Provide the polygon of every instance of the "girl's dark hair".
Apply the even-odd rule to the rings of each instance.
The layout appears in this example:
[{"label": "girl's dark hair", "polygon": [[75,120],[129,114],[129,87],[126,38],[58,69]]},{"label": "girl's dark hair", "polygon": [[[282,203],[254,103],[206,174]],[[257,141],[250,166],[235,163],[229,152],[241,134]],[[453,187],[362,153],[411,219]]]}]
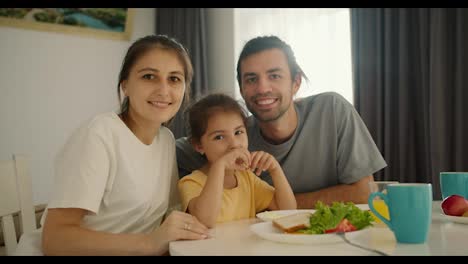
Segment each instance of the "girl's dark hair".
[{"label": "girl's dark hair", "polygon": [[241,117],[245,126],[247,121],[247,115],[243,107],[233,98],[225,94],[219,93],[215,93],[206,96],[201,99],[188,108],[188,121],[190,128],[190,141],[195,143],[199,143],[201,138],[205,133],[208,125],[208,121],[211,116],[216,113],[221,111],[226,112],[231,112],[238,113]]},{"label": "girl's dark hair", "polygon": [[286,56],[288,64],[290,71],[291,77],[294,81],[295,76],[298,74],[306,80],[309,80],[305,74],[300,67],[297,62],[293,51],[291,47],[285,42],[276,36],[261,36],[252,39],[247,42],[244,46],[239,57],[237,64],[237,80],[240,88],[242,89],[242,85],[241,72],[240,65],[242,61],[250,55],[258,53],[262,51],[276,48],[281,50]]},{"label": "girl's dark hair", "polygon": [[[180,61],[183,65],[184,69],[185,82],[186,86],[183,102],[187,104],[190,94],[190,86],[193,76],[193,67],[188,52],[184,46],[176,40],[165,35],[149,35],[136,40],[129,48],[124,58],[119,75],[117,89],[119,101],[120,103],[122,101],[120,87],[122,82],[128,79],[131,70],[134,65],[144,54],[153,49],[156,48],[167,50],[175,51]],[[120,111],[123,115],[128,111],[129,105],[128,97],[125,97],[121,105]]]}]

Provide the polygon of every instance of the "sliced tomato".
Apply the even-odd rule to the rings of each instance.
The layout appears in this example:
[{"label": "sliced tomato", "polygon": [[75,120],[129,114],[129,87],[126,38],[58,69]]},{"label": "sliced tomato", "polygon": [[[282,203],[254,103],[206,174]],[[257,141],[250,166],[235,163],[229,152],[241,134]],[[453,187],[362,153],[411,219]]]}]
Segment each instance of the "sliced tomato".
[{"label": "sliced tomato", "polygon": [[336,228],[325,230],[325,233],[345,232],[348,232],[357,230],[357,228],[350,223],[348,219],[344,218],[346,219],[342,219]]}]

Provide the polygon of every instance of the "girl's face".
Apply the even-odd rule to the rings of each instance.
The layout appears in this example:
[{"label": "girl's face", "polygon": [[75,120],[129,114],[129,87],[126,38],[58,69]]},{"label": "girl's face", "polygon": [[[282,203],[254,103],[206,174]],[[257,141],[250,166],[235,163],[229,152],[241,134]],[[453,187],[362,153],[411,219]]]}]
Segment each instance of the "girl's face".
[{"label": "girl's face", "polygon": [[130,105],[129,110],[129,114],[135,118],[159,125],[171,119],[179,109],[184,97],[185,87],[185,74],[183,65],[178,58],[174,51],[155,48],[149,51],[136,61],[130,71],[128,79],[122,82],[122,89],[125,95],[129,97]]},{"label": "girl's face", "polygon": [[248,145],[248,138],[246,133],[246,129],[241,116],[235,112],[230,112],[218,111],[210,117],[207,124],[207,129],[201,138],[199,143],[195,145],[195,149],[199,152],[206,155],[208,161],[212,163],[229,151],[236,148],[243,148],[247,149]]}]

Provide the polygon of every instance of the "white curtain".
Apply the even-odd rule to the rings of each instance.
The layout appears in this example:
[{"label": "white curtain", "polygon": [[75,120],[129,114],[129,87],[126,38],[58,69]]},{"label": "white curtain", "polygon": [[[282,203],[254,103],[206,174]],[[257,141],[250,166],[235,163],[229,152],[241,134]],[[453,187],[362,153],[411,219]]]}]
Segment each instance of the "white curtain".
[{"label": "white curtain", "polygon": [[349,8],[335,8],[331,9],[323,8],[298,9],[292,8],[271,8],[254,9],[240,8],[235,10],[235,46],[236,58],[238,58],[243,45],[250,39],[262,35],[276,35],[291,45],[299,64],[309,79],[309,85],[305,81],[297,94],[297,98],[328,91],[334,91],[344,96],[349,102],[353,103],[351,47],[350,25]]}]

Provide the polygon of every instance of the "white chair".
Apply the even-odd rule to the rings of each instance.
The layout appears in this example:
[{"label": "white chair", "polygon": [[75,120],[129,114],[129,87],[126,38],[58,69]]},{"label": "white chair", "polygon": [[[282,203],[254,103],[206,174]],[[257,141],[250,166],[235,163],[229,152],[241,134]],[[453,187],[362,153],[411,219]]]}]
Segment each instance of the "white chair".
[{"label": "white chair", "polygon": [[[32,197],[32,184],[29,172],[28,160],[25,156],[19,155],[13,155],[13,159],[0,161],[0,217],[4,240],[5,243],[6,255],[12,255],[18,245],[17,237],[23,233],[30,232],[37,229]],[[14,213],[19,213],[20,225],[20,234],[16,234],[13,216]]]}]

